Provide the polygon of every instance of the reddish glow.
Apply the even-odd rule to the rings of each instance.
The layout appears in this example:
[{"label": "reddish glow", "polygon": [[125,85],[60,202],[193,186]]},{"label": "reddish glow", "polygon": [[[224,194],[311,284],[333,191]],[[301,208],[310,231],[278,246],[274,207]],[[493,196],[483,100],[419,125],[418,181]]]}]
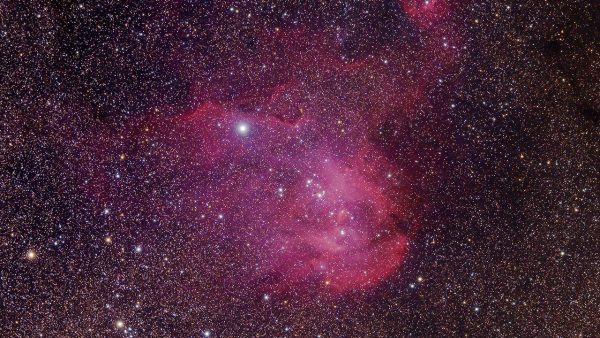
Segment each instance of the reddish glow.
[{"label": "reddish glow", "polygon": [[402,6],[404,10],[415,23],[422,28],[428,28],[442,21],[448,14],[448,5],[447,0],[400,0]]},{"label": "reddish glow", "polygon": [[[218,236],[223,247],[235,253],[240,252],[239,264],[231,268],[231,278],[247,280],[255,289],[265,289],[265,293],[290,290],[297,292],[315,290],[319,292],[338,294],[376,286],[399,271],[408,251],[408,244],[419,225],[418,210],[423,207],[411,187],[415,183],[409,163],[414,162],[416,154],[406,148],[399,154],[387,140],[402,136],[398,134],[425,109],[432,106],[428,94],[451,74],[460,56],[460,37],[441,20],[446,14],[446,1],[432,0],[425,4],[402,0],[402,7],[417,26],[429,30],[418,43],[401,49],[373,51],[373,55],[350,60],[342,58],[341,45],[333,35],[302,28],[280,29],[277,33],[261,35],[259,44],[274,53],[259,53],[246,58],[247,72],[239,72],[239,63],[219,64],[221,76],[205,81],[200,80],[192,90],[197,102],[195,108],[174,117],[148,121],[151,130],[172,150],[165,162],[173,161],[181,193],[178,198],[192,203],[190,217],[203,227],[198,236]],[[266,73],[261,71],[266,63],[277,68]],[[378,135],[384,131],[392,134],[386,141]],[[97,190],[108,196],[105,187]]]}]

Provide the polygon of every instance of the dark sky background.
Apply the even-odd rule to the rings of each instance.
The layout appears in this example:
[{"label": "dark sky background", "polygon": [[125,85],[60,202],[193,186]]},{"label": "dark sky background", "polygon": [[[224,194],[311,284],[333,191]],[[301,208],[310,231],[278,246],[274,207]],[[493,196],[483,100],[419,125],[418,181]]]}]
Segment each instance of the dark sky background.
[{"label": "dark sky background", "polygon": [[222,2],[200,1],[3,1],[0,10],[0,336],[11,337],[594,337],[600,330],[600,5],[592,1],[515,1],[397,0],[393,1],[242,1]]}]

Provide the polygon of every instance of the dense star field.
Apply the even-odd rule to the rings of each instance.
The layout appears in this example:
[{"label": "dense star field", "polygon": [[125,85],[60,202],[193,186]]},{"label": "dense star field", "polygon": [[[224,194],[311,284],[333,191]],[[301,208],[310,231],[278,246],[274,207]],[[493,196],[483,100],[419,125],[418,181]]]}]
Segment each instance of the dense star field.
[{"label": "dense star field", "polygon": [[0,337],[594,337],[600,330],[600,4],[593,1],[512,1],[406,0],[372,1],[121,1],[6,1],[0,6]]}]

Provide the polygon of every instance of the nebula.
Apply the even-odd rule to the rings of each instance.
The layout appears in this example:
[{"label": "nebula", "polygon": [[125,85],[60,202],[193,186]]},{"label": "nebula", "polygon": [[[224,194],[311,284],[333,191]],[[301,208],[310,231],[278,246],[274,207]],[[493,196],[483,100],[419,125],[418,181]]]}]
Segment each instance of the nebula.
[{"label": "nebula", "polygon": [[449,14],[447,0],[401,0],[400,2],[404,10],[417,25],[422,28],[429,28],[437,23],[441,22]]},{"label": "nebula", "polygon": [[[209,236],[218,236],[227,252],[238,252],[241,257],[230,268],[224,280],[244,280],[261,292],[316,292],[335,295],[374,287],[400,271],[409,249],[409,242],[421,226],[420,214],[426,205],[415,190],[417,173],[407,163],[418,161],[416,155],[426,149],[412,149],[398,154],[393,144],[422,112],[443,108],[429,99],[429,93],[442,83],[450,88],[460,56],[460,36],[444,23],[446,3],[438,0],[416,6],[412,1],[402,1],[407,17],[420,30],[412,33],[420,41],[405,46],[395,45],[346,56],[347,35],[340,31],[324,32],[301,27],[285,28],[258,35],[256,43],[270,53],[247,53],[241,72],[239,60],[226,59],[218,63],[218,76],[198,79],[190,91],[196,103],[181,114],[148,118],[141,122],[161,146],[169,149],[169,157],[161,159],[161,167],[171,167],[178,179],[178,197],[191,202],[185,217],[199,224],[198,239],[202,241]],[[93,195],[106,197],[111,194],[104,188],[96,188]],[[150,205],[157,203],[148,196],[139,196]],[[174,60],[189,59],[188,54],[173,56]],[[265,65],[276,67],[275,71],[264,72]],[[211,270],[211,262],[206,262],[202,269]]]},{"label": "nebula", "polygon": [[[431,106],[426,94],[446,76],[453,73],[459,51],[455,43],[461,39],[448,26],[441,24],[444,2],[434,1],[416,8],[411,2],[403,3],[410,20],[417,20],[418,26],[429,29],[434,21],[438,24],[429,32],[423,32],[423,40],[407,49],[379,50],[357,57],[343,57],[344,34],[327,34],[300,28],[278,29],[275,33],[262,35],[257,43],[274,52],[248,55],[243,72],[232,72],[239,65],[223,62],[222,76],[198,83],[193,92],[199,103],[197,107],[164,123],[160,132],[184,160],[178,170],[187,172],[186,193],[210,208],[222,223],[222,236],[234,239],[231,248],[245,250],[244,265],[230,275],[241,276],[260,289],[269,291],[316,290],[336,294],[375,286],[398,271],[409,249],[407,244],[420,226],[418,217],[420,204],[412,187],[411,169],[400,164],[388,144],[382,144],[377,137],[384,129],[405,127],[426,107]],[[280,67],[278,72],[261,72],[266,63]],[[199,210],[197,216],[205,217],[206,211]],[[414,154],[399,154],[407,160]]]},{"label": "nebula", "polygon": [[[317,282],[335,291],[342,291],[374,285],[393,272],[402,261],[405,253],[408,230],[405,208],[409,207],[401,171],[394,167],[384,155],[365,138],[361,139],[334,140],[342,127],[335,122],[333,128],[316,132],[312,124],[291,123],[275,117],[250,115],[228,110],[221,106],[212,104],[200,107],[193,113],[178,120],[175,132],[179,140],[184,139],[191,155],[190,163],[197,163],[199,167],[221,173],[211,178],[210,189],[203,183],[195,183],[199,190],[209,191],[214,200],[228,202],[211,206],[219,210],[236,231],[248,231],[248,240],[258,247],[255,259],[261,261],[252,280],[263,280],[265,276],[273,277],[266,284],[270,288],[283,290]],[[303,120],[313,121],[319,117],[302,115]]]}]

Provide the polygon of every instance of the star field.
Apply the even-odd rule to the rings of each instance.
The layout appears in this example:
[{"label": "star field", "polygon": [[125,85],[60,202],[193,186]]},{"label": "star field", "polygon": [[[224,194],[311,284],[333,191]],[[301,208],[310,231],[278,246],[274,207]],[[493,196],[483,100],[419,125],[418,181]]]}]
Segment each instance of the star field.
[{"label": "star field", "polygon": [[600,170],[600,6],[588,1],[474,2],[447,0],[393,0],[389,1],[212,1],[91,2],[53,1],[8,2],[0,4],[0,310],[0,332],[7,337],[535,337],[594,337],[600,329]]}]

